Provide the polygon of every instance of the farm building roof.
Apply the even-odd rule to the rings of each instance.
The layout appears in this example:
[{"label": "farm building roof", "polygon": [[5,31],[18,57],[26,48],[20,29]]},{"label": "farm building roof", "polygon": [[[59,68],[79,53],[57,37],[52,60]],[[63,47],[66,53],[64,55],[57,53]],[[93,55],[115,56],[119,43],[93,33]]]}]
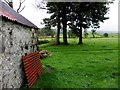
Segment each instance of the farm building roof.
[{"label": "farm building roof", "polygon": [[34,28],[38,28],[38,27],[24,17],[18,13],[5,3],[0,0],[0,16],[4,17],[12,21],[17,22],[23,25]]}]

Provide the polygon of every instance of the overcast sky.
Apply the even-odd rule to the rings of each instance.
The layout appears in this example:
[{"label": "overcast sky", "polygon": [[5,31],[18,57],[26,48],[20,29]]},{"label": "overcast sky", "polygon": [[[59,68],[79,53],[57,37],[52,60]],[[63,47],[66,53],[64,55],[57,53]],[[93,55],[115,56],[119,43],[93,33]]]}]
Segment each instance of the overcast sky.
[{"label": "overcast sky", "polygon": [[[24,4],[26,7],[25,8],[20,14],[27,18],[29,20],[40,28],[42,27],[40,23],[41,21],[42,23],[42,19],[46,18],[44,17],[48,17],[51,15],[46,14],[46,11],[44,10],[40,10],[36,9],[34,5],[35,5],[35,0],[25,0]],[[113,31],[117,32],[118,30],[118,0],[116,0],[115,3],[110,5],[110,10],[108,15],[106,15],[110,17],[109,18],[108,20],[105,20],[105,22],[100,24],[100,28],[96,31],[100,30],[98,31],[105,31],[103,30],[108,31]],[[19,0],[12,0],[14,1],[14,5],[13,6],[15,10],[18,8]]]}]

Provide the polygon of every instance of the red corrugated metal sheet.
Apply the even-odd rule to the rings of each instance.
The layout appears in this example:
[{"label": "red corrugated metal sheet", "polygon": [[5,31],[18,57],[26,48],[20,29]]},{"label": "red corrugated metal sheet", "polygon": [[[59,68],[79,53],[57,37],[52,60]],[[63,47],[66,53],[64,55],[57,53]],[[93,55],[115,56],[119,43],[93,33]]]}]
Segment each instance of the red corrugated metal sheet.
[{"label": "red corrugated metal sheet", "polygon": [[10,14],[5,11],[0,10],[1,13],[0,14],[1,15],[9,19],[9,20],[16,21],[15,17],[11,16]]},{"label": "red corrugated metal sheet", "polygon": [[32,53],[31,53],[27,55],[22,57],[22,59],[23,63],[26,76],[27,82],[29,87],[31,88],[38,78],[38,76],[42,74],[43,69],[42,68],[42,63],[40,61],[40,56],[39,52],[34,52]]},{"label": "red corrugated metal sheet", "polygon": [[18,13],[5,3],[0,0],[0,16],[2,16],[12,21],[15,21],[21,24],[25,25],[29,27],[38,28],[38,27],[24,17]]}]

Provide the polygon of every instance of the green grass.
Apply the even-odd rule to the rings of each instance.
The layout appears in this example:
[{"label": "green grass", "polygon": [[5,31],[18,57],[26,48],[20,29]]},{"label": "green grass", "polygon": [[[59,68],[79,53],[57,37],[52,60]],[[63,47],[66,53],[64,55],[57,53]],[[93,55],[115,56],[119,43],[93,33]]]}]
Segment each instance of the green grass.
[{"label": "green grass", "polygon": [[120,74],[118,71],[118,38],[97,38],[93,39],[91,38],[87,39],[83,39],[83,44],[81,45],[77,45],[77,43],[78,39],[76,38],[74,39],[70,39],[68,40],[70,45],[65,45],[67,46],[62,45],[56,46],[47,46],[51,44],[38,45],[43,49],[45,49],[49,51],[49,52],[53,55],[49,57],[41,60],[43,67],[43,72],[42,74],[32,88],[118,88],[118,75],[120,75]]}]

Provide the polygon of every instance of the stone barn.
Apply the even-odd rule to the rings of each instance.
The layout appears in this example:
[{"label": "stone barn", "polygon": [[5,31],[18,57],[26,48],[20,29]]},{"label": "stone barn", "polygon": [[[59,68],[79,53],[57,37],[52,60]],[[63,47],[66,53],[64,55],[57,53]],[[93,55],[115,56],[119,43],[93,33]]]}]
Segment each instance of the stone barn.
[{"label": "stone barn", "polygon": [[24,17],[23,16],[19,14],[10,7],[5,3],[0,0],[0,89],[3,88],[20,88],[24,80],[23,81],[24,76],[24,72],[22,71],[22,67],[23,67],[21,58],[27,54],[38,51],[37,50],[37,26],[36,26]]}]

